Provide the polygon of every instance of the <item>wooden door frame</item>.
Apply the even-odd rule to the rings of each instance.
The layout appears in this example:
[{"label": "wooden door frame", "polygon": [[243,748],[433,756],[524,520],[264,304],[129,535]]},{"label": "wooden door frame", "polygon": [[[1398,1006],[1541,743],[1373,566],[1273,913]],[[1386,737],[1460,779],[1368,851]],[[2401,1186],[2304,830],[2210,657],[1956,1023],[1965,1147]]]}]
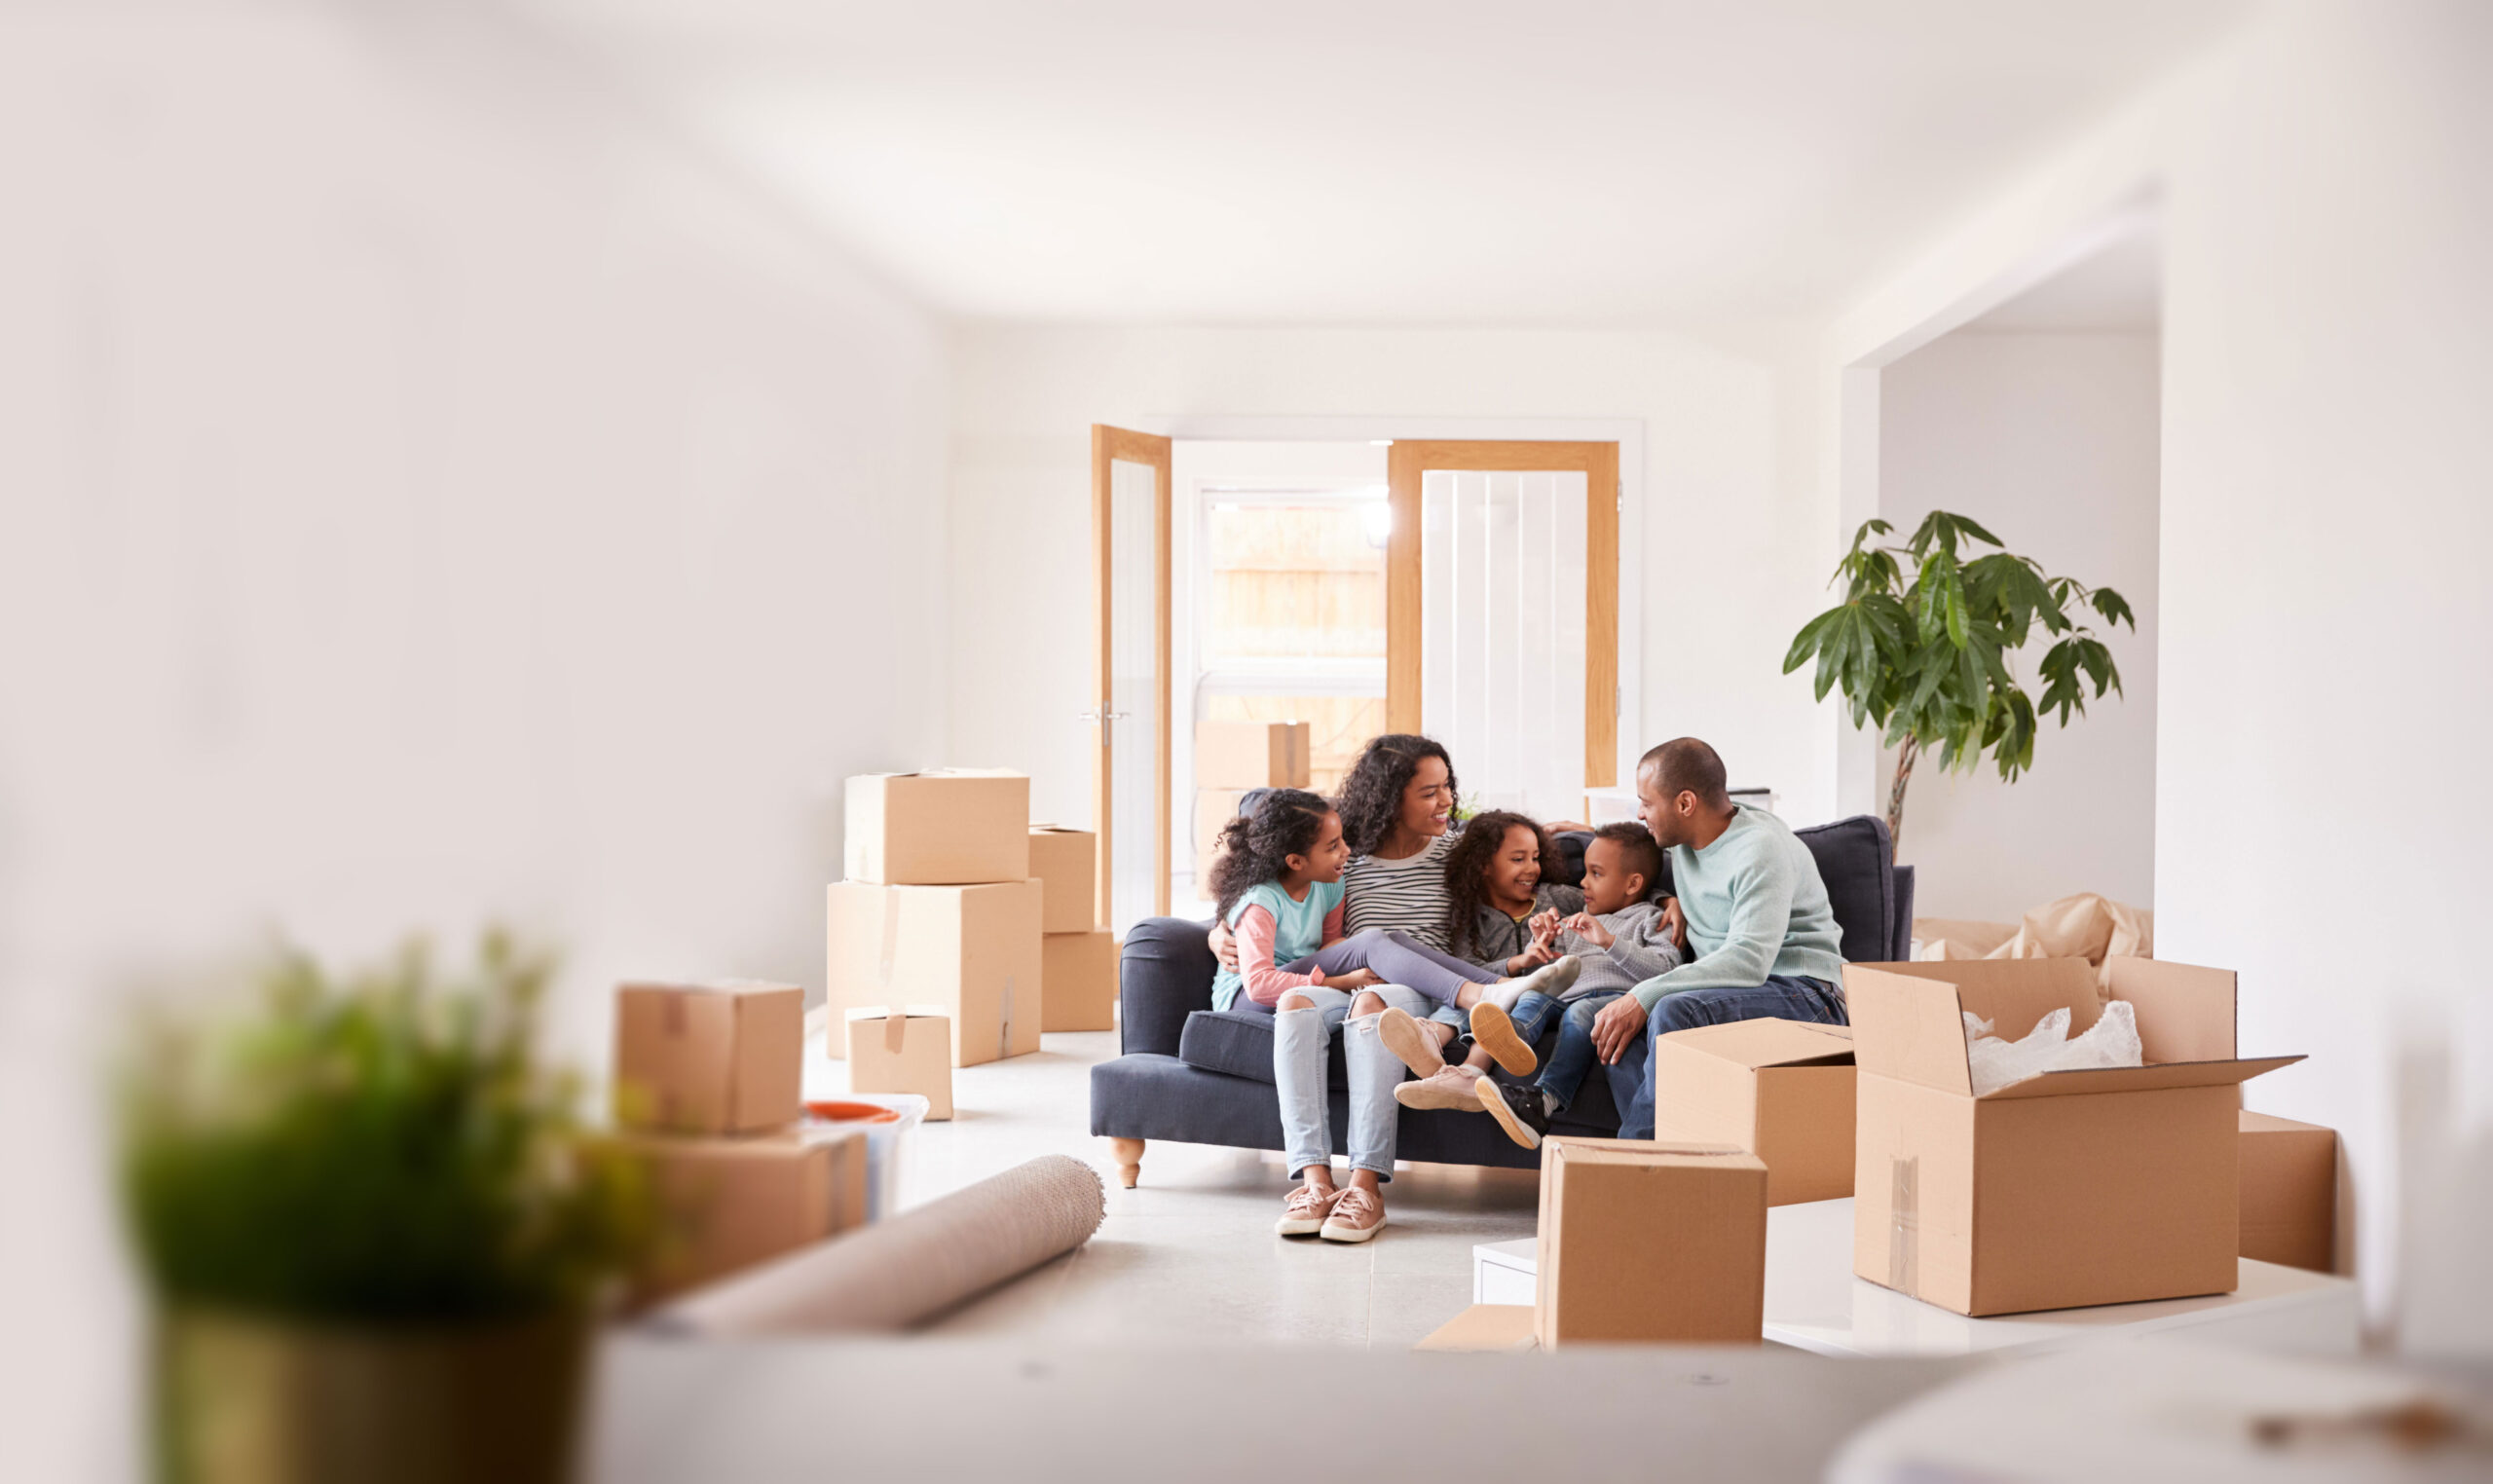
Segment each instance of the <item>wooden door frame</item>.
[{"label": "wooden door frame", "polygon": [[1172,517],[1173,505],[1173,439],[1104,425],[1092,425],[1096,652],[1093,688],[1098,743],[1094,769],[1094,830],[1097,835],[1098,909],[1100,921],[1113,921],[1113,464],[1120,462],[1149,465],[1155,470],[1157,516],[1155,525],[1157,683],[1155,692],[1157,765],[1154,910],[1165,917],[1171,909],[1172,810]]},{"label": "wooden door frame", "polygon": [[1422,481],[1425,471],[1492,472],[1581,471],[1586,475],[1586,655],[1583,778],[1587,787],[1612,787],[1617,783],[1619,715],[1621,697],[1619,665],[1619,528],[1622,501],[1619,442],[1459,439],[1399,439],[1389,448],[1389,483],[1387,714],[1390,730],[1414,733],[1422,730]]}]

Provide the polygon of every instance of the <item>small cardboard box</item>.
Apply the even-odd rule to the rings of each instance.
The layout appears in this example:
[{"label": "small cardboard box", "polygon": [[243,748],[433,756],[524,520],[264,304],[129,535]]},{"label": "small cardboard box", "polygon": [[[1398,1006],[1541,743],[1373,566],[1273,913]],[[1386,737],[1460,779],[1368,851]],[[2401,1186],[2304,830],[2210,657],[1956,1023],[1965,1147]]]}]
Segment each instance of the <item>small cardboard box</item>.
[{"label": "small cardboard box", "polygon": [[1033,825],[1028,830],[1028,874],[1045,882],[1043,931],[1050,934],[1085,932],[1098,926],[1098,837],[1096,833],[1051,825]]},{"label": "small cardboard box", "polygon": [[1193,840],[1196,853],[1197,885],[1206,898],[1209,899],[1209,883],[1212,867],[1220,852],[1220,833],[1238,815],[1245,791],[1231,790],[1199,789],[1196,794]]},{"label": "small cardboard box", "polygon": [[846,1011],[844,1041],[850,1090],[855,1093],[900,1093],[923,1095],[929,1101],[928,1121],[947,1121],[953,1117],[950,1020],[934,1006],[904,1007],[864,1007]]},{"label": "small cardboard box", "polygon": [[2337,1194],[2337,1134],[2329,1129],[2245,1110],[2239,1112],[2239,1255],[2318,1272],[2334,1271]]},{"label": "small cardboard box", "polygon": [[2146,1065],[2054,1072],[1973,1096],[1961,1014],[1971,1011],[2007,1039],[2023,1038],[2049,1010],[2067,1007],[2073,1038],[2100,1019],[2096,970],[2081,958],[1846,965],[1845,983],[1858,1069],[1854,1270],[1857,1276],[1971,1317],[2230,1292],[2237,1285],[2239,1084],[2300,1057],[2235,1058],[2235,976],[2229,971],[2120,956],[2107,961],[2109,995],[2133,1004]]},{"label": "small cardboard box", "polygon": [[658,1207],[658,1243],[631,1279],[632,1301],[641,1305],[675,1294],[862,1224],[866,1213],[868,1148],[862,1129],[781,1132],[743,1138],[685,1138],[627,1134],[617,1147],[642,1163]]},{"label": "small cardboard box", "polygon": [[1754,1155],[1734,1148],[1569,1136],[1549,1139],[1543,1146],[1537,1252],[1535,1336],[1543,1350],[1585,1342],[1756,1344],[1762,1341],[1767,1167]]},{"label": "small cardboard box", "polygon": [[618,986],[615,999],[614,1117],[620,1127],[690,1133],[735,1133],[780,1127],[799,1116],[802,1063],[803,990],[798,986],[723,980],[715,983],[627,983]]},{"label": "small cardboard box", "polygon": [[1241,790],[1269,787],[1308,788],[1311,781],[1311,724],[1304,722],[1264,723],[1204,722],[1197,724],[1194,774],[1198,789]]},{"label": "small cardboard box", "polygon": [[[965,1066],[1039,1050],[1042,1021],[1042,882],[1025,879],[994,884],[955,886],[887,885],[851,881],[833,883],[827,889],[827,1005],[836,1016],[852,1009],[900,1003],[932,1006],[951,1019],[951,1064]],[[845,1057],[844,1044],[832,1055]]]},{"label": "small cardboard box", "polygon": [[1853,1194],[1855,1100],[1853,1052],[1848,1027],[1771,1019],[1760,1019],[1683,1030],[1662,1036],[1653,1051],[1656,1094],[1656,1139],[1671,1142],[1731,1145],[1758,1154],[1768,1169],[1768,1206],[1844,1198]]},{"label": "small cardboard box", "polygon": [[1474,1304],[1413,1345],[1414,1351],[1459,1353],[1507,1353],[1531,1351],[1537,1346],[1534,1336],[1535,1308],[1527,1305]]},{"label": "small cardboard box", "polygon": [[1114,1029],[1118,988],[1118,946],[1113,934],[1104,928],[1092,931],[1045,935],[1042,946],[1042,1028],[1047,1031],[1082,1031]]},{"label": "small cardboard box", "polygon": [[859,775],[845,780],[844,871],[848,879],[884,884],[960,884],[1023,880],[1029,875],[1028,783],[1026,775],[1003,770],[944,769],[919,772]]}]

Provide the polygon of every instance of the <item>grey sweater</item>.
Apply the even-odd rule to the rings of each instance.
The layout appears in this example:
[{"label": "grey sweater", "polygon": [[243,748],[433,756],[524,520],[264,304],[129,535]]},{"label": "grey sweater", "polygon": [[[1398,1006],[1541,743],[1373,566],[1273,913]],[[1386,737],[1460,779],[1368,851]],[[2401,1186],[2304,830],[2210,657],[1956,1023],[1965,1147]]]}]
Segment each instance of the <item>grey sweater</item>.
[{"label": "grey sweater", "polygon": [[[1639,903],[1596,918],[1615,938],[1607,949],[1563,927],[1557,938],[1557,952],[1581,957],[1581,973],[1563,998],[1573,1000],[1591,993],[1623,991],[1684,964],[1685,956],[1673,943],[1657,903]],[[1529,926],[1485,904],[1479,909],[1469,960],[1503,971],[1506,960],[1528,949],[1533,940]],[[1584,898],[1577,888],[1545,883],[1536,891],[1536,911],[1554,909],[1564,916],[1584,910]]]}]

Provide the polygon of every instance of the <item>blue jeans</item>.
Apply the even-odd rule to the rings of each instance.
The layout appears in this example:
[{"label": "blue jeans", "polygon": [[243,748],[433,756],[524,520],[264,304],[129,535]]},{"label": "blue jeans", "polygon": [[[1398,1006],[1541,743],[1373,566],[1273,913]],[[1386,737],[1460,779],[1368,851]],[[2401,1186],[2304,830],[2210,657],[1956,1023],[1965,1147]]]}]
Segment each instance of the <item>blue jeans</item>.
[{"label": "blue jeans", "polygon": [[1817,1023],[1848,1024],[1842,992],[1822,982],[1802,977],[1774,976],[1756,986],[1690,990],[1668,995],[1657,1001],[1644,1030],[1622,1053],[1619,1061],[1605,1067],[1616,1104],[1621,1111],[1620,1138],[1650,1138],[1654,1136],[1656,1100],[1653,1072],[1653,1046],[1657,1037],[1696,1026],[1769,1017]]},{"label": "blue jeans", "polygon": [[[1314,986],[1284,993],[1304,997],[1313,1008],[1275,1010],[1274,1060],[1277,1094],[1290,1173],[1294,1178],[1310,1166],[1329,1163],[1331,1147],[1325,1049],[1337,1034],[1343,1038],[1349,1119],[1346,1146],[1352,1169],[1370,1170],[1386,1181],[1392,1178],[1398,1111],[1392,1090],[1406,1076],[1405,1068],[1376,1035],[1377,1015],[1350,1018],[1356,992]],[[1389,983],[1365,992],[1410,1015],[1426,1011],[1426,1001],[1414,990]],[[1242,997],[1240,1007],[1262,1012],[1263,1007]]]},{"label": "blue jeans", "polygon": [[1591,1029],[1599,1011],[1624,991],[1600,991],[1586,994],[1562,1004],[1536,994],[1527,994],[1518,1001],[1516,1018],[1519,1034],[1525,1029],[1520,1012],[1538,998],[1548,1008],[1533,1025],[1527,1039],[1536,1045],[1550,1013],[1563,1009],[1557,1043],[1532,1085],[1544,1092],[1556,1109],[1563,1110],[1572,1103],[1596,1061]]}]

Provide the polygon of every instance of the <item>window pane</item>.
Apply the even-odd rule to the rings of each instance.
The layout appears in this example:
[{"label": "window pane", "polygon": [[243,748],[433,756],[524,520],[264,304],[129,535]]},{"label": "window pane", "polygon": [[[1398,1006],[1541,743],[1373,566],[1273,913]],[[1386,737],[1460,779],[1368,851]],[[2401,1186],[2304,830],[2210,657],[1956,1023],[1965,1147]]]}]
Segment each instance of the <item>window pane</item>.
[{"label": "window pane", "polygon": [[1323,656],[1382,658],[1386,648],[1385,556],[1381,500],[1304,504],[1214,503],[1207,514],[1207,549],[1210,577],[1204,642],[1205,660],[1213,667],[1227,660]]},{"label": "window pane", "polygon": [[1387,729],[1385,697],[1357,695],[1281,696],[1212,694],[1205,698],[1206,720],[1260,722],[1302,721],[1310,723],[1312,789],[1328,797],[1337,793],[1344,775],[1365,742]]}]

